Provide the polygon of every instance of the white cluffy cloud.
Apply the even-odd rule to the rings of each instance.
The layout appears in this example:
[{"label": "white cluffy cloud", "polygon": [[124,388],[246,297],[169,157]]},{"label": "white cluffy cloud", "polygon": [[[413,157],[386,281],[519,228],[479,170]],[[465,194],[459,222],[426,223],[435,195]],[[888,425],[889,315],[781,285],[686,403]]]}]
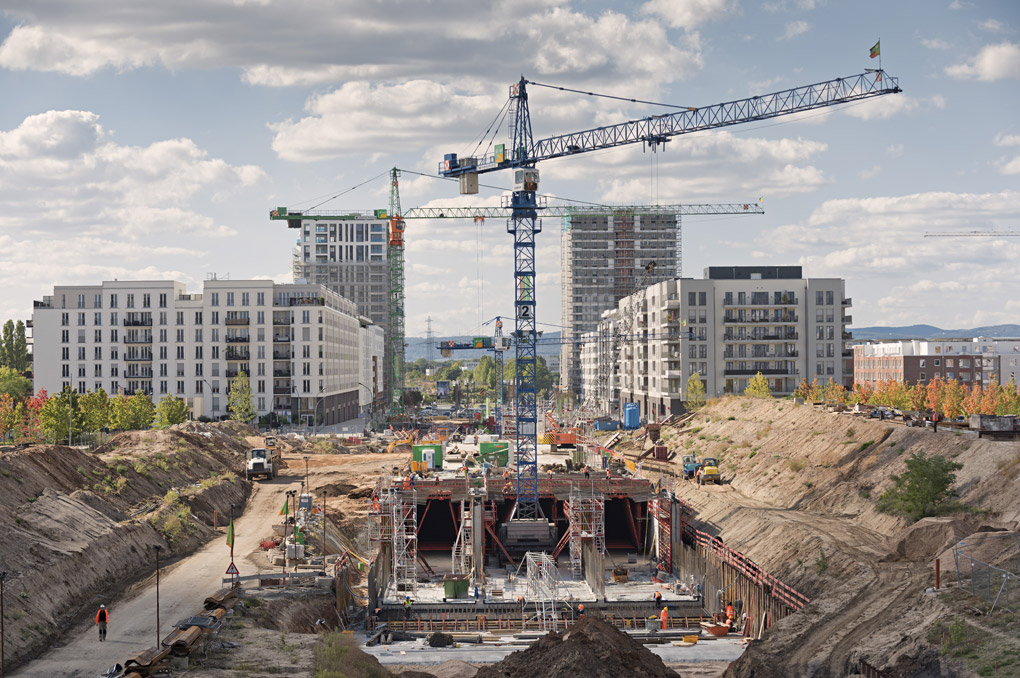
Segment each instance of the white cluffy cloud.
[{"label": "white cluffy cloud", "polygon": [[[1020,154],[1010,159],[1004,159],[1000,162],[999,169],[1001,173],[1010,175],[1015,174],[1020,174]],[[994,140],[995,146],[1006,147],[1013,147],[1020,146],[1020,135],[1016,134],[998,134]]]},{"label": "white cluffy cloud", "polygon": [[754,245],[760,258],[771,260],[796,258],[809,277],[844,277],[855,298],[855,325],[864,326],[875,324],[895,325],[930,322],[932,308],[941,308],[945,317],[962,326],[995,322],[1013,322],[1000,300],[1020,297],[1020,282],[1014,272],[1020,261],[1020,241],[1014,238],[968,237],[923,237],[928,233],[1010,229],[1020,206],[1020,191],[979,194],[936,192],[909,195],[831,200],[822,204],[802,223],[782,226],[760,236]]},{"label": "white cluffy cloud", "polygon": [[664,18],[671,26],[679,28],[693,29],[703,23],[722,19],[730,15],[741,12],[737,0],[650,0],[642,6],[641,11],[648,14],[653,14]]},{"label": "white cluffy cloud", "polygon": [[[680,69],[672,53],[679,49],[665,36],[665,27],[655,20],[635,20],[611,9],[594,16],[570,9],[569,0],[444,0],[440,2],[407,2],[403,0],[308,0],[298,12],[287,0],[136,0],[118,10],[104,0],[55,0],[42,6],[31,0],[10,0],[3,9],[17,24],[0,46],[0,67],[86,76],[105,69],[123,70],[159,66],[173,71],[194,68],[240,68],[247,83],[268,86],[307,86],[353,80],[394,81],[428,78],[442,72],[464,79],[488,80],[506,73],[508,63],[534,76],[569,72],[575,81],[591,79],[609,87],[629,82],[657,85],[700,67],[696,33],[683,40],[693,45]],[[681,16],[694,25],[729,10],[731,0],[689,0],[656,7],[655,1],[646,6],[647,13],[677,18],[673,5],[689,7]]]},{"label": "white cluffy cloud", "polygon": [[116,277],[182,277],[188,261],[208,254],[202,244],[236,234],[234,228],[208,215],[200,204],[257,184],[265,174],[256,166],[233,166],[209,155],[189,139],[164,140],[145,146],[117,145],[99,123],[99,116],[89,111],[65,110],[32,115],[12,129],[0,131],[0,285],[5,291],[0,317],[22,316],[32,297],[45,293],[44,283],[80,281],[89,282]]},{"label": "white cluffy cloud", "polygon": [[795,21],[785,23],[785,31],[783,35],[778,38],[779,41],[788,40],[806,33],[810,30],[810,26],[808,22],[804,21]]},{"label": "white cluffy cloud", "polygon": [[962,79],[976,79],[982,81],[993,81],[1003,79],[1020,79],[1020,45],[1008,42],[1004,42],[986,46],[974,58],[963,64],[958,64],[947,67],[944,71],[952,77]]}]

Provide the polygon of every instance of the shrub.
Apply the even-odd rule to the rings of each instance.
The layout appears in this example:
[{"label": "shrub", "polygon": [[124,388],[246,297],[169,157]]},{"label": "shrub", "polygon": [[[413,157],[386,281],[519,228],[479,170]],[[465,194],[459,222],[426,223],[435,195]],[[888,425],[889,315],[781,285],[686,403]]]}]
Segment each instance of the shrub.
[{"label": "shrub", "polygon": [[820,555],[818,559],[816,559],[815,564],[816,570],[819,574],[823,574],[827,570],[829,563],[827,556],[824,551],[821,547],[819,547]]},{"label": "shrub", "polygon": [[806,465],[805,461],[798,459],[792,459],[788,461],[788,466],[789,470],[795,473],[800,472]]},{"label": "shrub", "polygon": [[855,434],[855,430],[853,427],[849,427],[846,432],[846,436],[849,438],[853,438]]},{"label": "shrub", "polygon": [[876,508],[883,513],[899,514],[915,521],[925,517],[936,515],[948,508],[955,507],[948,501],[957,495],[952,488],[956,481],[955,471],[960,470],[963,465],[948,460],[939,454],[926,459],[915,451],[906,462],[907,470],[901,475],[891,475],[895,485],[881,495]]},{"label": "shrub", "polygon": [[870,440],[861,444],[858,449],[857,452],[862,452],[864,451],[874,444],[874,440]]}]

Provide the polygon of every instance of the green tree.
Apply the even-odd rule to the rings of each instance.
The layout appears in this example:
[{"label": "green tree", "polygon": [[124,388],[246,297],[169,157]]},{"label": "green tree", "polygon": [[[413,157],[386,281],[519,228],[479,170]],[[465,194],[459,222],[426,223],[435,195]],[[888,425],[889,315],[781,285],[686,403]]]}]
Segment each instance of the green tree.
[{"label": "green tree", "polygon": [[[47,399],[39,411],[39,421],[42,431],[43,439],[55,443],[66,440],[70,445],[70,440],[68,436],[69,424],[72,436],[80,435],[82,430],[82,411],[79,405],[80,398],[77,392],[66,389],[60,393]],[[71,410],[69,417],[69,406]]]},{"label": "green tree", "polygon": [[700,373],[695,372],[689,377],[686,390],[686,402],[691,409],[698,409],[704,406],[706,401],[704,385]]},{"label": "green tree", "polygon": [[904,474],[890,476],[895,485],[881,495],[876,506],[878,510],[887,513],[904,515],[914,521],[939,513],[956,494],[953,486],[956,481],[955,471],[961,470],[962,465],[948,460],[940,454],[927,458],[914,451],[906,463],[907,470]]},{"label": "green tree", "polygon": [[19,373],[15,368],[6,366],[0,366],[0,393],[7,393],[15,399],[19,400],[32,394],[32,381]]},{"label": "green tree", "polygon": [[759,398],[771,398],[772,395],[767,378],[759,371],[755,376],[750,379],[746,388],[743,395]]},{"label": "green tree", "polygon": [[165,429],[173,425],[182,423],[187,420],[188,414],[188,408],[184,400],[172,395],[163,398],[156,408],[156,428]]},{"label": "green tree", "polygon": [[155,407],[151,399],[151,397],[141,392],[137,392],[128,399],[129,420],[132,429],[139,430],[149,429],[151,427],[155,417]]},{"label": "green tree", "polygon": [[15,327],[13,347],[9,349],[10,354],[11,366],[16,370],[23,373],[28,370],[28,361],[27,342],[25,325],[23,321],[19,320]]},{"label": "green tree", "polygon": [[15,325],[12,319],[8,319],[3,326],[2,333],[0,336],[0,366],[8,367],[12,367],[12,362],[14,343]]},{"label": "green tree", "polygon": [[228,410],[231,420],[238,421],[249,424],[255,421],[257,413],[253,405],[250,383],[246,373],[242,370],[236,378],[231,381],[228,396]]},{"label": "green tree", "polygon": [[480,359],[473,373],[473,378],[476,383],[480,384],[485,388],[492,388],[490,383],[494,369],[494,359],[488,355],[483,355]]},{"label": "green tree", "polygon": [[110,416],[110,402],[105,390],[100,389],[95,392],[90,392],[80,397],[79,401],[83,415],[83,427],[86,432],[93,433],[102,429],[109,424]]}]

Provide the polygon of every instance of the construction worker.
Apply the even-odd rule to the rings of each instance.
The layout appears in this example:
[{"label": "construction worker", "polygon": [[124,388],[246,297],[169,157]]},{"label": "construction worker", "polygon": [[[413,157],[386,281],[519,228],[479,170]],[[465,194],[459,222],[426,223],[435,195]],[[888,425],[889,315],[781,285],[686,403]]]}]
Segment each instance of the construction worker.
[{"label": "construction worker", "polygon": [[583,618],[584,614],[584,605],[582,602],[578,607],[578,616]]},{"label": "construction worker", "polygon": [[726,616],[726,623],[728,627],[732,630],[734,621],[734,608],[732,602],[728,601],[725,608]]},{"label": "construction worker", "polygon": [[653,595],[653,598],[654,602],[657,606],[661,604],[662,602],[662,595],[660,591],[655,591]]},{"label": "construction worker", "polygon": [[511,481],[507,481],[504,486],[503,489],[503,493],[505,494],[509,494],[513,493],[513,484]]},{"label": "construction worker", "polygon": [[668,608],[663,606],[660,616],[661,626],[662,630],[668,630]]},{"label": "construction worker", "polygon": [[409,596],[405,596],[405,600],[403,601],[404,619],[409,621],[411,614],[412,602]]},{"label": "construction worker", "polygon": [[584,477],[586,480],[590,479],[590,471],[589,467],[585,464],[583,471],[584,469]]},{"label": "construction worker", "polygon": [[611,471],[607,466],[606,471],[606,480],[609,481],[611,480]]},{"label": "construction worker", "polygon": [[95,617],[95,622],[98,627],[99,638],[100,642],[105,641],[107,633],[107,625],[109,621],[109,615],[108,611],[102,603],[101,603]]}]

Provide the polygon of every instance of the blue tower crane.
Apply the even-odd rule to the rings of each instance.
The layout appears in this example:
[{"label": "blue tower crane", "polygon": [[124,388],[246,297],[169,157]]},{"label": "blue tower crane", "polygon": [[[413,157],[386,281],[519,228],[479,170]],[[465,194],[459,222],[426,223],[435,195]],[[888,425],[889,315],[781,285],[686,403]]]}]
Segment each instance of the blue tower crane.
[{"label": "blue tower crane", "polygon": [[478,174],[505,169],[513,169],[513,192],[503,206],[511,209],[506,231],[514,237],[515,327],[512,335],[515,348],[516,378],[516,504],[514,514],[515,520],[535,520],[542,516],[538,498],[537,426],[538,422],[535,236],[541,232],[540,211],[546,203],[538,193],[539,173],[535,166],[540,161],[641,142],[654,150],[679,135],[779,117],[805,111],[901,92],[897,79],[880,70],[699,108],[688,108],[669,114],[653,116],[546,138],[535,141],[532,133],[527,85],[552,87],[523,78],[509,87],[509,97],[513,112],[510,147],[496,145],[492,156],[458,158],[456,154],[446,154],[438,172],[445,177],[459,177],[461,194],[478,193]]}]

